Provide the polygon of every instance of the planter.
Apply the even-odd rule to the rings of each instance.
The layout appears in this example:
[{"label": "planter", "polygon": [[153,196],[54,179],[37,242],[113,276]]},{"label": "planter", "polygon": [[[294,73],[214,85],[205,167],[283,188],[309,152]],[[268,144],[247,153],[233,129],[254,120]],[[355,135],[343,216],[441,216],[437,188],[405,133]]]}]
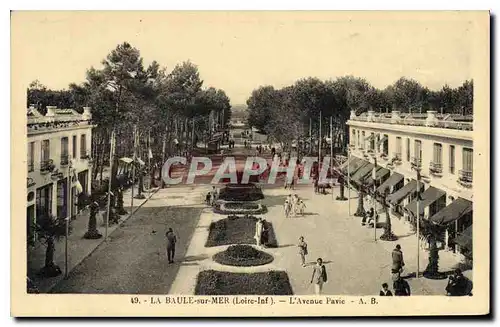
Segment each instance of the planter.
[{"label": "planter", "polygon": [[239,266],[244,267],[266,265],[274,260],[273,256],[269,254],[259,250],[249,245],[231,245],[224,251],[218,253],[213,256],[214,261],[220,264],[232,266]]},{"label": "planter", "polygon": [[261,204],[252,202],[219,202],[214,208],[214,213],[225,214],[262,214],[267,212],[267,207]]}]

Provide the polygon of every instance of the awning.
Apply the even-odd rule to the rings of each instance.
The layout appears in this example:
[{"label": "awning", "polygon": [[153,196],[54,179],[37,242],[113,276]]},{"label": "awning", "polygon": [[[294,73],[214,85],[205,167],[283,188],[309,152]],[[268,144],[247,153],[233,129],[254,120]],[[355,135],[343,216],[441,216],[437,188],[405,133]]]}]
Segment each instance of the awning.
[{"label": "awning", "polygon": [[358,157],[351,156],[347,161],[340,166],[340,170],[344,173],[347,173],[348,164],[349,166],[350,164],[352,169],[353,164],[357,162],[362,159],[356,158]]},{"label": "awning", "polygon": [[[387,169],[382,167],[378,166],[376,171],[376,175],[375,176],[377,181],[379,181],[383,179],[388,175],[390,174],[390,170]],[[374,184],[374,180],[372,175],[370,174],[364,181],[368,186],[372,186]]]},{"label": "awning", "polygon": [[472,250],[473,245],[472,236],[472,225],[471,225],[463,232],[458,234],[458,235],[454,240],[455,243],[462,247]]},{"label": "awning", "polygon": [[385,188],[388,188],[392,187],[400,182],[404,179],[403,175],[393,172],[391,176],[377,188],[377,192],[381,194],[383,194],[385,190]]},{"label": "awning", "polygon": [[438,212],[429,219],[432,222],[438,225],[445,225],[458,219],[472,211],[472,202],[459,197],[450,204],[443,209]]},{"label": "awning", "polygon": [[119,160],[124,162],[128,164],[133,162],[133,159],[131,158],[125,157],[120,158]]},{"label": "awning", "polygon": [[375,166],[372,164],[367,162],[367,164],[362,167],[355,172],[352,176],[351,180],[359,184],[361,184],[361,182],[367,175],[372,173],[372,171]]},{"label": "awning", "polygon": [[410,182],[405,185],[399,190],[389,195],[387,199],[390,203],[395,204],[399,203],[400,201],[406,197],[411,193],[415,192],[417,189],[417,181],[415,180],[411,180]]},{"label": "awning", "polygon": [[[437,188],[431,186],[421,194],[420,198],[419,209],[419,213],[421,217],[424,214],[425,208],[429,206],[440,198],[446,195],[445,192]],[[405,209],[410,210],[416,217],[417,213],[417,199],[414,199],[411,203],[406,206]]]},{"label": "awning", "polygon": [[[353,174],[363,167],[368,164],[368,162],[359,158],[355,157],[354,157],[355,159],[350,163],[349,168],[349,172],[350,176],[353,176]],[[346,175],[348,171],[347,166],[345,171],[343,171]]]}]

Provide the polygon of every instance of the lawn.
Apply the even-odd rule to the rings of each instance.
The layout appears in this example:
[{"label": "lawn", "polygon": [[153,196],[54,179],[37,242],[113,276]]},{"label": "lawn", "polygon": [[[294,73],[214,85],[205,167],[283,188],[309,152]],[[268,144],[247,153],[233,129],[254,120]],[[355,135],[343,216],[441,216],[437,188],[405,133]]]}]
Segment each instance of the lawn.
[{"label": "lawn", "polygon": [[273,256],[248,245],[232,245],[224,251],[218,253],[213,256],[213,260],[218,263],[225,265],[246,267],[249,266],[258,266],[267,264],[273,261]]},{"label": "lawn", "polygon": [[[253,216],[228,216],[230,217],[211,223],[208,237],[205,247],[211,247],[224,245],[241,244],[256,244],[254,237],[255,235],[255,226],[257,219]],[[267,245],[269,247],[277,247],[277,242],[273,227],[271,223],[267,222],[269,229],[269,241]]]},{"label": "lawn", "polygon": [[273,271],[257,273],[239,273],[223,272],[212,270],[209,270],[198,273],[197,282],[195,290],[195,295],[293,295],[292,288],[287,273],[283,271]]},{"label": "lawn", "polygon": [[220,214],[263,214],[267,212],[267,207],[261,204],[253,202],[226,202],[222,203],[218,203],[214,208],[214,212]]}]

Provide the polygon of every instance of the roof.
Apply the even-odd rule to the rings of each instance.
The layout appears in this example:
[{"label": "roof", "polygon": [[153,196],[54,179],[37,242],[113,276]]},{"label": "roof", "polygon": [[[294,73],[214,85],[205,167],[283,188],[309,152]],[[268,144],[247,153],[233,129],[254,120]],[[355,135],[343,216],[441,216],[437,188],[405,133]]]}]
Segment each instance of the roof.
[{"label": "roof", "polygon": [[[440,198],[446,195],[445,192],[437,188],[431,186],[421,194],[420,198],[419,209],[419,215],[423,215],[426,207],[430,205]],[[415,215],[417,215],[417,199],[415,199],[404,208],[411,212]]]},{"label": "roof", "polygon": [[381,184],[377,189],[377,192],[380,193],[384,193],[384,189],[390,187],[391,187],[397,184],[402,180],[404,179],[403,175],[399,174],[400,173],[393,172],[386,181]]},{"label": "roof", "polygon": [[440,225],[445,225],[456,220],[469,213],[473,211],[472,202],[459,197],[450,204],[432,216],[429,220],[434,223]]}]

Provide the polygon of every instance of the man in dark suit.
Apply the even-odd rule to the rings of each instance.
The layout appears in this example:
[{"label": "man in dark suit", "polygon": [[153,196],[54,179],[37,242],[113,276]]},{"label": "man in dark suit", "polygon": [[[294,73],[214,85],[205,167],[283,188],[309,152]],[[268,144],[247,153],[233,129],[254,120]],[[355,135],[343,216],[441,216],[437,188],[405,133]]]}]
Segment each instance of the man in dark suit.
[{"label": "man in dark suit", "polygon": [[383,296],[393,296],[392,292],[388,289],[388,285],[387,283],[383,283],[382,286],[382,290],[380,290],[380,294],[378,295]]}]

